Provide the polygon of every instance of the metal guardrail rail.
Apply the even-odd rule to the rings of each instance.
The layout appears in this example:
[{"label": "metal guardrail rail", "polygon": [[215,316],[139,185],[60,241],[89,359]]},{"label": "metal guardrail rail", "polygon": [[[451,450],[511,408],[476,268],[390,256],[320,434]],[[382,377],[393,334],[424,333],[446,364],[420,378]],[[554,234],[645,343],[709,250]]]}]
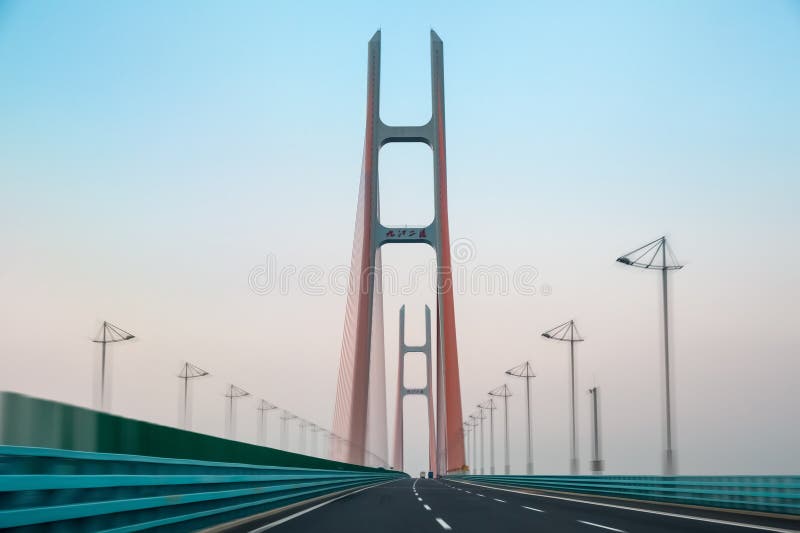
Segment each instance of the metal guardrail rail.
[{"label": "metal guardrail rail", "polygon": [[452,479],[526,488],[645,500],[656,502],[796,515],[800,515],[800,476],[676,476],[672,477],[652,476],[556,476],[496,475],[458,475]]},{"label": "metal guardrail rail", "polygon": [[35,447],[103,453],[123,454],[152,457],[165,457],[209,461],[231,462],[257,465],[367,472],[375,471],[373,467],[345,463],[213,436],[129,418],[76,406],[10,392],[0,391],[0,445]]},{"label": "metal guardrail rail", "polygon": [[167,528],[171,531],[191,531],[342,490],[405,477],[401,472],[375,470],[368,472],[254,465],[27,447],[0,446],[0,528],[16,528],[20,531],[104,531],[125,532],[153,528]]}]

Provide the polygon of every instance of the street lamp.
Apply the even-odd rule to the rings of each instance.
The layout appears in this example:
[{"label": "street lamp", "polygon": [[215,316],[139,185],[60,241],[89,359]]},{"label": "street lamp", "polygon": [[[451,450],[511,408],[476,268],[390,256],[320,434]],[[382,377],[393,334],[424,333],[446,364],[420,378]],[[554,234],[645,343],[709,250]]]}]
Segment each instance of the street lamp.
[{"label": "street lamp", "polygon": [[472,473],[477,474],[477,431],[478,422],[476,416],[473,414],[469,415],[470,425],[473,429],[472,430],[472,450],[473,466]]},{"label": "street lamp", "polygon": [[190,363],[186,362],[178,376],[183,380],[184,395],[183,416],[183,427],[188,430],[191,426],[188,409],[188,388],[190,379],[197,378],[210,375],[208,372]]},{"label": "street lamp", "polygon": [[280,418],[282,423],[281,426],[280,444],[282,449],[288,451],[288,424],[290,420],[297,418],[297,416],[283,409],[283,413]]},{"label": "street lamp", "polygon": [[506,383],[501,386],[496,388],[489,392],[489,395],[503,398],[504,406],[504,457],[505,461],[504,466],[504,471],[505,475],[510,475],[510,460],[509,437],[508,414],[508,399],[512,394]]},{"label": "street lamp", "polygon": [[309,426],[311,424],[305,420],[301,418],[298,419],[299,435],[299,453],[305,454],[306,442],[306,430]]},{"label": "street lamp", "polygon": [[489,411],[490,429],[490,474],[495,475],[495,465],[494,442],[494,434],[493,411],[497,408],[492,397],[478,405],[479,407]]},{"label": "street lamp", "polygon": [[318,456],[317,452],[318,442],[319,441],[318,434],[325,430],[313,423],[310,425],[311,435],[311,439],[310,454],[313,456]]},{"label": "street lamp", "polygon": [[600,424],[598,402],[599,404],[599,388],[595,386],[587,391],[591,397],[592,411],[592,428],[593,434],[592,445],[593,455],[591,465],[591,471],[595,474],[600,474],[604,469],[603,461],[600,457]]},{"label": "street lamp", "polygon": [[331,454],[330,443],[330,439],[326,438],[326,434],[329,438],[330,431],[325,428],[319,427],[319,432],[321,435],[320,449],[319,458],[330,458]]},{"label": "street lamp", "polygon": [[575,372],[574,343],[583,341],[574,323],[574,319],[543,332],[541,337],[558,341],[570,342],[570,394],[571,416],[571,455],[570,470],[572,475],[577,475],[579,471],[579,466],[577,454],[576,435],[577,431],[576,424]]},{"label": "street lamp", "polygon": [[331,431],[329,434],[328,455],[328,458],[332,460],[338,460],[342,455],[340,444],[340,437],[336,434]]},{"label": "street lamp", "polygon": [[532,411],[530,387],[531,381],[535,377],[530,362],[527,361],[505,372],[505,373],[512,376],[524,378],[526,383],[526,402],[527,430],[526,439],[527,445],[526,454],[527,460],[526,471],[528,475],[533,475],[533,461],[532,438]]},{"label": "street lamp", "polygon": [[470,422],[465,420],[463,423],[464,428],[464,438],[465,458],[465,462],[469,462],[470,450],[469,436],[471,430],[471,426]]},{"label": "street lamp", "polygon": [[233,439],[235,438],[235,428],[234,409],[233,407],[235,398],[236,399],[251,395],[250,393],[239,387],[232,384],[230,384],[226,393],[225,396],[228,400],[229,406],[229,415],[228,438]]},{"label": "street lamp", "polygon": [[105,409],[107,404],[105,391],[106,371],[106,344],[125,341],[135,338],[134,335],[106,321],[104,321],[97,339],[92,339],[93,342],[102,344],[101,359],[100,393],[98,405],[99,409]]},{"label": "street lamp", "polygon": [[336,444],[338,441],[338,436],[332,431],[328,431],[328,459],[332,460],[336,460],[338,451],[337,452]]},{"label": "street lamp", "polygon": [[483,421],[487,418],[482,407],[478,405],[479,410],[475,416],[475,420],[479,421],[480,431],[480,453],[481,475],[485,475],[485,449],[484,426]]},{"label": "street lamp", "polygon": [[277,406],[263,399],[261,399],[256,409],[259,411],[258,426],[258,437],[259,443],[264,447],[267,443],[267,420],[265,416],[269,411],[277,409]]},{"label": "street lamp", "polygon": [[667,288],[667,271],[684,268],[678,262],[667,241],[666,236],[661,237],[617,258],[618,262],[627,265],[647,269],[662,270],[662,288],[664,343],[665,411],[665,440],[664,463],[664,474],[669,476],[676,475],[677,469],[675,454],[673,447],[672,422],[672,410],[671,371],[669,357],[668,297]]}]

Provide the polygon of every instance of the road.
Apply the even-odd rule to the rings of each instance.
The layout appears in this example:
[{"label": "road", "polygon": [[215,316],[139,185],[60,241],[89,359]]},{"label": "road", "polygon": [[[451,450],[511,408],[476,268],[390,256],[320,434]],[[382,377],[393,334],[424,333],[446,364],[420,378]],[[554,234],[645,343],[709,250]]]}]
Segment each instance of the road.
[{"label": "road", "polygon": [[489,533],[499,531],[506,533],[519,532],[600,533],[604,532],[693,533],[743,533],[756,531],[797,532],[800,522],[791,520],[780,520],[727,513],[704,513],[683,508],[650,506],[627,502],[603,501],[570,496],[557,497],[487,487],[451,480],[402,479],[379,485],[284,516],[271,517],[235,529],[255,533],[269,530],[274,533],[327,532],[369,533],[414,532],[440,533],[444,531]]}]

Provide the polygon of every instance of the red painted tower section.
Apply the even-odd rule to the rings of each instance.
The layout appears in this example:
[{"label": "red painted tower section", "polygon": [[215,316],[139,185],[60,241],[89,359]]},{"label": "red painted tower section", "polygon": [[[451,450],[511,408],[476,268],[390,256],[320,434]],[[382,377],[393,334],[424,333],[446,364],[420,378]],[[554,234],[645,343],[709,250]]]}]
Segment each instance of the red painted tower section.
[{"label": "red painted tower section", "polygon": [[[371,330],[371,309],[374,304],[374,292],[375,275],[379,265],[374,266],[372,226],[373,211],[377,206],[372,200],[376,183],[371,177],[377,174],[376,159],[378,148],[375,144],[375,126],[379,119],[379,85],[380,37],[378,33],[370,42],[368,73],[365,140],[358,200],[344,331],[341,351],[333,427],[333,432],[336,436],[332,452],[334,459],[356,464],[367,464],[365,456],[367,436],[367,416],[368,412]],[[378,294],[378,305],[382,306],[382,300]]]},{"label": "red painted tower section", "polygon": [[[437,426],[439,465],[446,465],[445,473],[462,470],[466,463],[463,434],[463,426],[454,302],[447,193],[443,59],[443,43],[436,33],[431,30],[432,123],[435,135],[433,147],[435,156],[434,165],[437,197],[438,241],[436,246],[439,268],[438,303],[437,307],[438,323],[437,337],[439,344],[437,359],[443,369],[437,378],[437,395],[446,397],[444,404],[438,401]],[[444,433],[446,441],[441,442]]]},{"label": "red painted tower section", "polygon": [[[465,464],[459,375],[448,220],[443,67],[443,48],[441,39],[431,31],[432,117],[427,124],[420,126],[388,126],[379,119],[380,79],[380,31],[369,41],[366,130],[351,268],[350,282],[340,361],[333,425],[335,440],[331,455],[335,459],[359,464],[385,465],[388,454],[386,411],[385,363],[383,340],[383,304],[380,287],[381,262],[380,247],[388,243],[427,243],[435,249],[439,267],[437,296],[436,433],[431,432],[431,449],[436,449],[435,463],[439,474],[461,470]],[[433,150],[435,215],[432,223],[424,227],[388,227],[381,224],[378,211],[379,201],[377,164],[380,147],[391,142],[423,142]]]}]

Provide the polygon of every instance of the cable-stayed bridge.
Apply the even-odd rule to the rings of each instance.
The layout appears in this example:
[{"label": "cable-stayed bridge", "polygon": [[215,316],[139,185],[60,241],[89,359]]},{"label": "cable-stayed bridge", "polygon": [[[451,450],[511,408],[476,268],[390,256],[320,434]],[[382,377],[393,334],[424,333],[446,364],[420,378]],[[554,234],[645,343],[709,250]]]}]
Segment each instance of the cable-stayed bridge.
[{"label": "cable-stayed bridge", "polygon": [[[658,239],[619,258],[623,264],[661,270],[664,292],[666,399],[665,476],[602,476],[597,386],[593,390],[593,476],[580,476],[575,440],[575,343],[584,341],[572,319],[543,333],[543,338],[570,343],[572,413],[570,476],[534,475],[529,387],[535,375],[527,362],[505,373],[525,379],[528,428],[523,438],[515,432],[513,442],[527,447],[526,472],[510,472],[508,418],[504,417],[504,470],[495,471],[494,418],[503,403],[505,416],[511,390],[506,385],[493,389],[474,414],[464,416],[460,383],[448,216],[442,39],[430,31],[432,118],[422,125],[389,126],[380,119],[380,31],[368,44],[366,128],[348,295],[331,428],[326,429],[262,399],[258,402],[259,446],[235,440],[236,402],[251,393],[230,383],[226,390],[228,439],[190,432],[190,382],[210,373],[187,362],[178,376],[183,381],[183,430],[110,415],[103,409],[109,390],[101,378],[99,409],[93,410],[7,393],[0,394],[0,528],[24,531],[132,531],[154,529],[173,531],[426,531],[547,531],[564,532],[619,531],[795,531],[800,523],[800,476],[679,476],[671,435],[670,374],[666,302],[667,272],[681,267],[669,258],[666,238]],[[418,347],[405,345],[403,310],[399,337],[398,404],[390,450],[381,276],[381,246],[392,243],[423,243],[432,247],[438,260],[435,310],[426,309],[426,342]],[[426,143],[433,151],[435,212],[433,222],[424,226],[387,227],[380,223],[378,161],[381,146],[397,142]],[[419,477],[403,473],[403,399],[410,394],[427,398],[429,469]],[[404,387],[404,354],[419,351],[426,355],[426,385],[415,389]],[[133,334],[106,322],[98,337],[105,369],[107,344],[132,339]],[[280,412],[282,450],[263,446],[269,412]],[[290,450],[287,437],[292,421],[300,432],[298,449]],[[489,472],[486,467],[486,423],[489,431]]]}]

